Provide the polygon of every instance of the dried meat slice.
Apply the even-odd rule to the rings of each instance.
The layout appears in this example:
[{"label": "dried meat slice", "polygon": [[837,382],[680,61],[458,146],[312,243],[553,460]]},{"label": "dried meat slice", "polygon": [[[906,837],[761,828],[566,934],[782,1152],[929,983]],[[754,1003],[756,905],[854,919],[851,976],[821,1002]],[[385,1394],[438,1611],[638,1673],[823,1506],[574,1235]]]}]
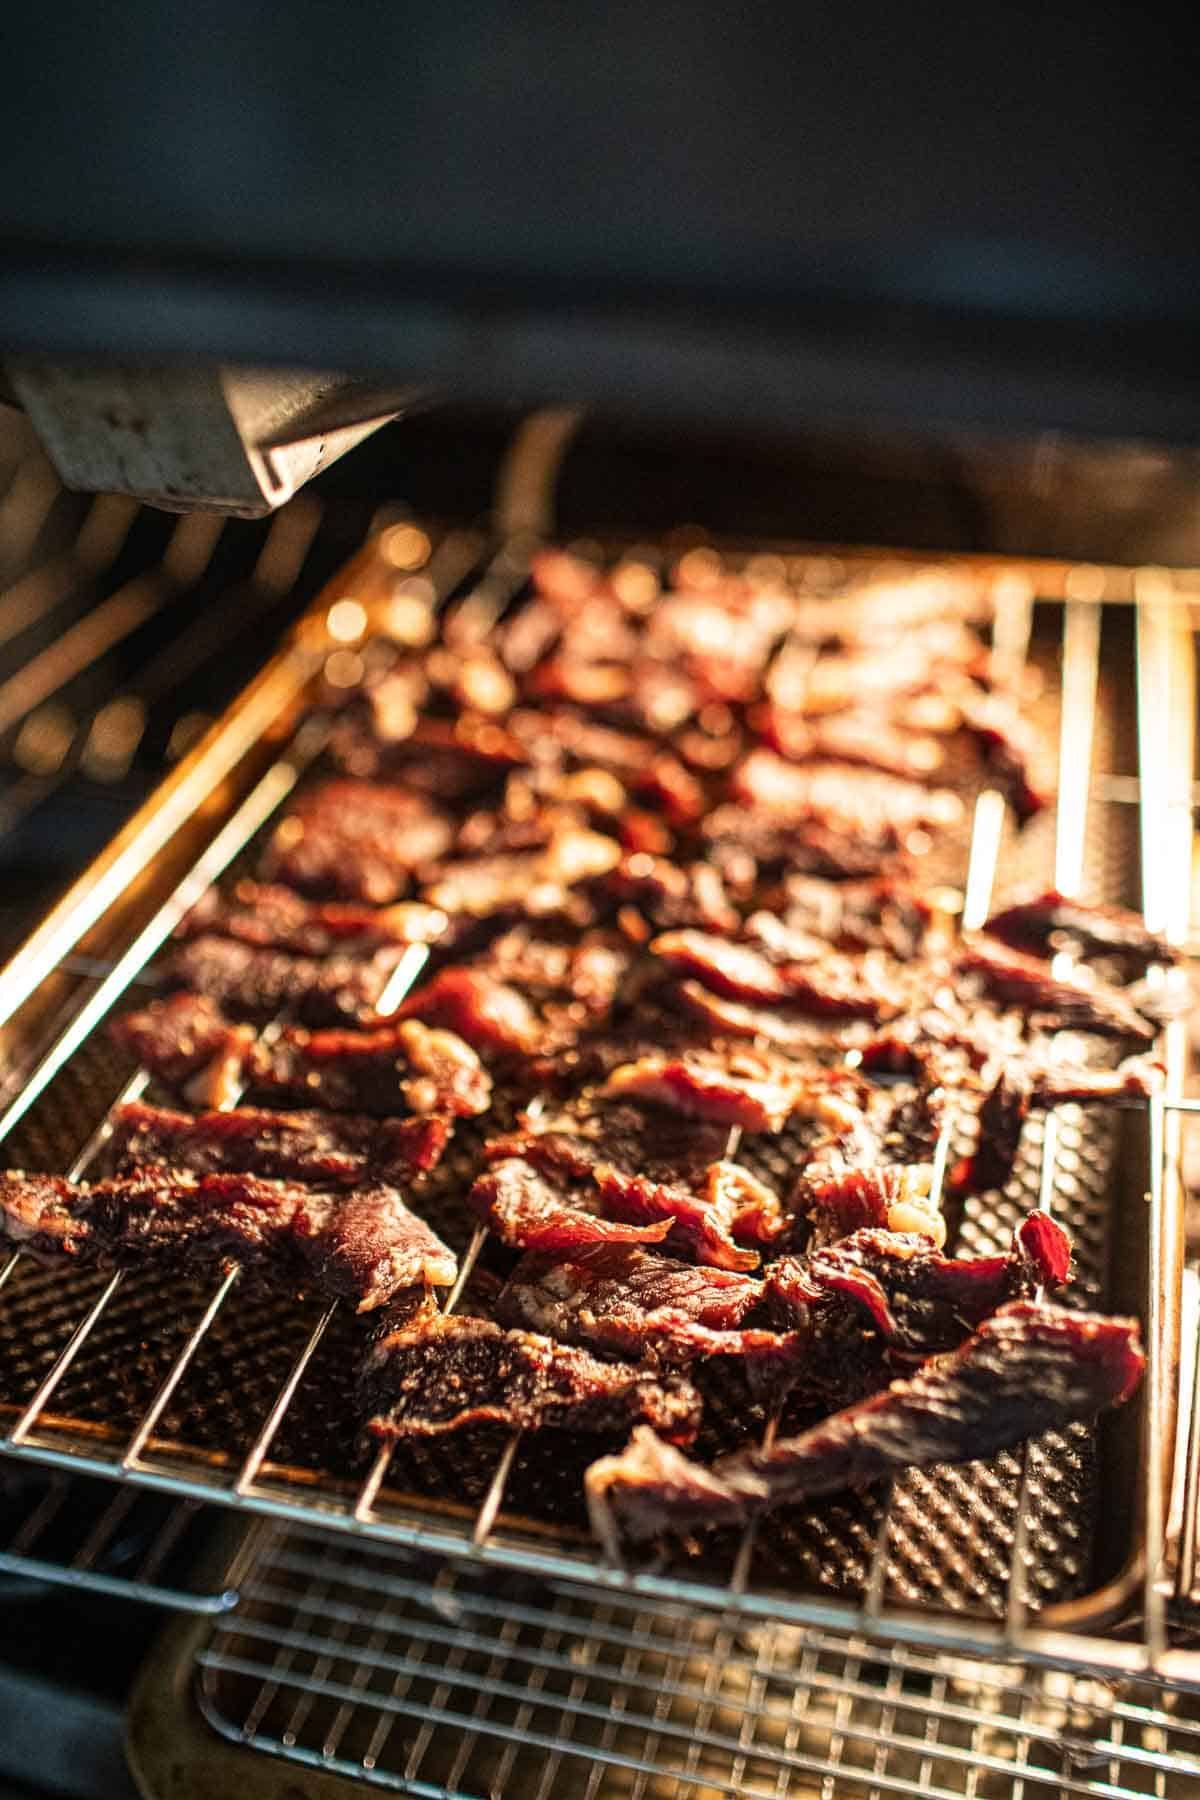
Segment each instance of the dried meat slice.
[{"label": "dried meat slice", "polygon": [[936,918],[935,906],[914,888],[893,879],[841,882],[796,874],[785,882],[781,920],[788,929],[803,931],[847,952],[884,949],[903,961],[914,960],[927,946]]},{"label": "dried meat slice", "polygon": [[690,929],[665,933],[651,941],[650,950],[669,969],[684,978],[694,980],[719,996],[750,1007],[778,1008],[828,1020],[867,1019],[876,1023],[898,1010],[896,999],[875,977],[867,963],[836,954],[820,942],[790,931],[769,915],[759,913],[746,923],[750,943],[738,943]]},{"label": "dried meat slice", "polygon": [[797,825],[812,818],[849,837],[876,843],[884,848],[899,849],[912,831],[946,829],[961,820],[962,803],[951,791],[935,789],[876,770],[848,766],[835,761],[794,764],[766,749],[755,749],[733,770],[730,783],[731,799],[763,815]]},{"label": "dried meat slice", "polygon": [[622,851],[615,839],[578,827],[558,829],[548,841],[524,851],[502,851],[442,862],[431,869],[421,895],[424,901],[458,921],[477,920],[568,918],[586,924],[590,913],[583,887],[617,866]]},{"label": "dried meat slice", "polygon": [[743,1319],[762,1301],[762,1283],[731,1271],[702,1268],[632,1246],[605,1245],[573,1252],[568,1258],[526,1254],[511,1274],[497,1301],[498,1316],[505,1322],[541,1331],[554,1338],[633,1358],[647,1357],[679,1367],[713,1356],[738,1358],[747,1369],[776,1382],[795,1367],[806,1348],[802,1333],[744,1326]]},{"label": "dried meat slice", "polygon": [[624,1451],[595,1460],[585,1474],[585,1493],[592,1532],[612,1562],[620,1566],[622,1540],[645,1541],[679,1530],[713,1529],[744,1524],[750,1516],[742,1493],[708,1468],[667,1443],[648,1425],[637,1425]]},{"label": "dried meat slice", "polygon": [[694,979],[717,995],[747,1004],[767,1007],[786,1003],[789,997],[788,985],[782,973],[754,947],[689,929],[663,933],[651,941],[650,950],[666,968],[681,977]]},{"label": "dried meat slice", "polygon": [[446,938],[450,921],[436,909],[417,902],[399,902],[391,906],[374,907],[360,903],[312,900],[285,886],[240,880],[228,894],[211,887],[176,930],[177,939],[214,935],[258,947],[320,958],[338,955],[370,957],[374,952],[393,945],[434,944]]},{"label": "dried meat slice", "polygon": [[672,992],[692,1022],[707,1028],[711,1036],[761,1042],[779,1050],[797,1051],[814,1048],[827,1040],[821,1022],[800,1014],[793,1014],[763,1006],[753,1006],[719,996],[696,980],[681,980]]},{"label": "dried meat slice", "polygon": [[284,1012],[301,1023],[318,1026],[361,1021],[374,1009],[405,950],[392,944],[365,955],[337,954],[318,958],[287,951],[256,946],[213,934],[198,935],[173,950],[159,967],[164,985],[202,994],[218,1002],[231,1017],[265,1023]]},{"label": "dried meat slice", "polygon": [[688,1443],[699,1429],[700,1397],[684,1378],[601,1360],[586,1351],[525,1330],[507,1329],[486,1319],[442,1314],[385,1335],[370,1352],[361,1381],[369,1433],[383,1441],[440,1436],[482,1424],[502,1424],[522,1432],[553,1428],[608,1435],[645,1422],[670,1441]]},{"label": "dried meat slice", "polygon": [[752,1512],[866,1483],[895,1469],[991,1457],[1030,1436],[1091,1417],[1128,1399],[1140,1383],[1144,1362],[1136,1320],[1053,1308],[1026,1299],[1005,1304],[956,1349],[928,1360],[914,1375],[827,1419],[797,1437],[779,1439],[770,1450],[741,1451],[719,1460],[712,1472],[744,1496]]},{"label": "dried meat slice", "polygon": [[703,785],[675,755],[665,750],[655,739],[644,734],[621,731],[565,707],[515,711],[507,721],[514,736],[525,745],[530,760],[548,763],[560,760],[567,768],[600,770],[617,776],[632,796],[664,818],[669,826],[678,829],[694,826],[704,814],[706,799]]},{"label": "dried meat slice", "polygon": [[932,1167],[927,1164],[871,1164],[861,1167],[849,1167],[835,1174],[803,1175],[792,1205],[808,1220],[810,1245],[833,1244],[863,1228],[879,1228],[896,1232],[917,1233],[940,1249],[946,1238],[946,1223],[935,1196]]},{"label": "dried meat slice", "polygon": [[944,1117],[945,1096],[940,1088],[876,1087],[861,1081],[856,1091],[832,1098],[822,1119],[826,1129],[809,1146],[786,1204],[797,1221],[797,1233],[810,1247],[835,1242],[866,1226],[925,1235],[939,1247],[945,1242],[946,1227],[935,1188],[933,1158]]},{"label": "dried meat slice", "polygon": [[782,1258],[769,1269],[764,1289],[779,1318],[795,1329],[808,1323],[817,1339],[829,1332],[829,1314],[852,1306],[860,1326],[869,1326],[890,1349],[921,1356],[952,1348],[1004,1303],[1064,1284],[1070,1271],[1071,1243],[1065,1231],[1044,1213],[1033,1213],[1016,1228],[1009,1253],[950,1259],[933,1248],[925,1235],[866,1229],[800,1258]]},{"label": "dried meat slice", "polygon": [[1026,1120],[1034,1108],[1051,1108],[1067,1102],[1117,1104],[1124,1100],[1145,1101],[1162,1085],[1163,1065],[1145,1056],[1129,1057],[1113,1069],[1091,1068],[1053,1059],[1034,1051],[1025,1057],[1017,1055],[1004,1059],[978,1110],[976,1147],[954,1169],[950,1183],[961,1192],[984,1193],[1004,1186],[1013,1170]]},{"label": "dried meat slice", "polygon": [[449,818],[432,808],[427,797],[409,786],[349,778],[329,778],[301,793],[278,824],[262,859],[262,874],[269,881],[280,881],[312,895],[385,905],[405,896],[415,871],[445,855],[454,836]]},{"label": "dried meat slice", "polygon": [[672,1227],[669,1217],[643,1224],[605,1218],[600,1211],[601,1198],[597,1190],[571,1184],[559,1173],[537,1168],[524,1158],[511,1156],[500,1159],[474,1183],[467,1198],[472,1210],[501,1242],[517,1249],[560,1252],[595,1243],[662,1242]]},{"label": "dried meat slice", "polygon": [[657,1340],[703,1344],[711,1334],[735,1335],[749,1312],[762,1305],[764,1282],[744,1273],[703,1267],[635,1246],[603,1245],[577,1250],[567,1258],[533,1253],[523,1256],[501,1290],[497,1314],[504,1322],[524,1325],[564,1341],[582,1342],[636,1359]]},{"label": "dried meat slice", "polygon": [[1083,904],[1052,889],[1007,907],[989,917],[984,929],[988,935],[1017,950],[1044,956],[1065,945],[1077,945],[1087,954],[1117,957],[1130,971],[1143,974],[1153,964],[1171,965],[1181,960],[1182,953],[1163,936],[1150,930],[1141,915],[1118,908]]},{"label": "dried meat slice", "polygon": [[1007,795],[1019,820],[1023,823],[1046,808],[1053,799],[1055,785],[1043,768],[1043,747],[1036,729],[1021,712],[1016,696],[1004,691],[989,692],[972,682],[955,691],[965,728],[977,742],[994,781]]},{"label": "dried meat slice", "polygon": [[457,1117],[477,1116],[488,1110],[492,1083],[474,1050],[453,1032],[428,1027],[416,1019],[404,1019],[364,1031],[334,1030],[315,1032],[288,1026],[273,1038],[255,1043],[247,1064],[247,1083],[252,1095],[284,1105],[317,1106],[337,1111],[359,1111],[386,1117],[408,1113]]},{"label": "dried meat slice", "polygon": [[614,908],[633,908],[650,929],[658,931],[693,927],[703,932],[731,934],[739,928],[740,916],[730,901],[718,870],[701,861],[679,865],[643,850],[624,855],[616,866],[594,886],[597,903]]},{"label": "dried meat slice", "polygon": [[454,1253],[407,1207],[397,1190],[381,1182],[348,1189],[320,1190],[252,1175],[224,1173],[200,1175],[152,1166],[136,1173],[95,1183],[72,1183],[63,1178],[11,1171],[0,1178],[0,1239],[44,1259],[131,1266],[154,1263],[183,1268],[241,1265],[289,1287],[312,1285],[332,1297],[352,1299],[360,1312],[378,1308],[399,1289],[414,1284],[449,1286],[458,1274]]},{"label": "dried meat slice", "polygon": [[248,1026],[233,1024],[210,998],[182,992],[116,1019],[110,1028],[112,1037],[128,1054],[192,1103],[217,1107],[236,1098],[241,1089],[246,1064],[254,1048],[255,1034]]},{"label": "dried meat slice", "polygon": [[1019,1009],[1035,1027],[1045,1031],[1074,1030],[1123,1039],[1151,1041],[1156,1031],[1121,989],[1079,975],[1055,977],[1047,963],[978,938],[964,949],[956,959],[956,969],[969,998],[972,989],[1003,1006]]},{"label": "dried meat slice", "polygon": [[527,751],[489,711],[501,692],[492,667],[476,665],[469,680],[475,686],[482,674],[484,705],[475,711],[461,704],[466,695],[443,694],[440,709],[433,705],[423,669],[414,683],[403,669],[362,690],[345,705],[333,724],[329,751],[346,776],[357,781],[394,782],[425,797],[427,804],[439,803],[454,807],[495,794],[512,771],[526,765]]},{"label": "dried meat slice", "polygon": [[771,1448],[738,1451],[706,1469],[655,1441],[654,1432],[639,1427],[625,1453],[596,1462],[585,1477],[589,1508],[597,1535],[612,1552],[622,1539],[650,1539],[664,1532],[742,1523],[778,1507],[866,1483],[895,1470],[990,1457],[1032,1435],[1090,1417],[1131,1397],[1145,1367],[1136,1321],[1016,1301],[1001,1308],[954,1350],[930,1359],[915,1373],[836,1413],[797,1436],[778,1439]]},{"label": "dried meat slice", "polygon": [[973,573],[946,568],[922,568],[912,571],[872,575],[830,596],[800,600],[792,633],[797,642],[814,645],[835,644],[846,648],[877,649],[880,645],[907,638],[933,624],[981,622],[989,615],[988,595]]},{"label": "dried meat slice", "polygon": [[373,1178],[408,1188],[440,1162],[450,1135],[450,1120],[443,1115],[398,1119],[329,1112],[271,1112],[247,1106],[192,1115],[134,1100],[118,1108],[106,1150],[114,1172],[129,1174],[150,1162],[197,1173],[245,1173],[323,1185],[356,1186]]},{"label": "dried meat slice", "polygon": [[757,882],[803,875],[840,880],[870,877],[904,859],[904,847],[890,830],[877,837],[860,834],[844,820],[817,816],[784,820],[758,810],[754,805],[726,804],[707,812],[700,829],[710,860],[734,895],[754,896]]},{"label": "dried meat slice", "polygon": [[817,721],[769,703],[753,710],[752,723],[765,745],[791,762],[841,762],[916,781],[928,781],[945,763],[945,747],[935,736],[905,728],[891,720],[885,711],[842,712]]},{"label": "dried meat slice", "polygon": [[479,968],[452,966],[440,971],[398,1008],[398,1017],[419,1019],[426,1024],[453,1031],[485,1058],[529,1057],[542,1045],[543,1033],[532,1007],[520,991]]},{"label": "dried meat slice", "polygon": [[684,1058],[652,1053],[614,1068],[600,1092],[602,1098],[625,1099],[654,1104],[692,1118],[755,1132],[777,1132],[818,1086],[831,1093],[839,1084],[836,1071],[815,1072],[747,1048],[719,1056],[698,1052]]},{"label": "dried meat slice", "polygon": [[764,1243],[783,1228],[785,1221],[775,1192],[745,1169],[723,1157],[728,1134],[718,1126],[694,1125],[626,1104],[539,1121],[539,1128],[495,1141],[488,1153],[504,1157],[515,1155],[560,1178],[596,1190],[605,1217],[635,1224],[670,1220],[670,1248],[715,1268],[748,1269],[757,1265],[758,1255],[739,1246],[737,1236]]}]

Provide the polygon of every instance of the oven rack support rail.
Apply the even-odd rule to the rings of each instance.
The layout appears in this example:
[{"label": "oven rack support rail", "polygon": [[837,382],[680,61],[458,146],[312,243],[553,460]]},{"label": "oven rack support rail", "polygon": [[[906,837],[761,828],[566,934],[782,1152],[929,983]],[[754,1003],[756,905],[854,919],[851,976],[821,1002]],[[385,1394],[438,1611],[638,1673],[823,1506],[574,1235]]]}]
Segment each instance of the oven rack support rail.
[{"label": "oven rack support rail", "polygon": [[[0,1443],[0,1455],[19,1465],[125,1484],[194,1504],[209,1503],[310,1528],[481,1563],[667,1605],[721,1610],[748,1622],[767,1619],[965,1654],[1015,1656],[1034,1662],[1200,1680],[1200,1659],[1173,1645],[1168,1627],[1166,1476],[1171,1464],[1177,1358],[1178,1280],[1168,1277],[1177,1260],[1179,1138],[1184,1110],[1185,1025],[1179,1018],[1164,1029],[1167,1084],[1145,1109],[1150,1155],[1148,1226],[1153,1270],[1146,1323],[1149,1364],[1144,1390],[1145,1482],[1139,1630],[1129,1636],[1046,1630],[1030,1608],[1017,1541],[1003,1622],[930,1615],[885,1600],[889,1513],[885,1511],[861,1603],[754,1591],[748,1580],[754,1542],[748,1538],[728,1589],[671,1575],[605,1565],[591,1550],[570,1551],[514,1529],[502,1512],[504,1462],[473,1522],[388,1497],[379,1464],[356,1493],[296,1484],[269,1460],[272,1444],[333,1314],[321,1312],[245,1456],[235,1468],[184,1462],[154,1444],[154,1429],[237,1278],[220,1282],[131,1438],[111,1454],[47,1426],[50,1403],[122,1281],[115,1273],[71,1331],[57,1358]],[[1145,570],[1135,577],[1139,767],[1155,776],[1140,783],[1144,912],[1149,923],[1183,945],[1188,941],[1194,757],[1195,645],[1189,606],[1165,573]],[[0,1023],[63,961],[114,895],[168,843],[174,823],[217,793],[240,759],[303,694],[326,657],[347,644],[345,598],[359,593],[353,564],[321,601],[324,622],[341,609],[335,649],[311,619],[230,716],[176,773],[149,814],[133,822],[77,911],[68,902],[6,972]],[[0,1117],[0,1138],[10,1131],[118,1000],[198,896],[234,859],[289,793],[320,740],[311,727],[292,737],[86,998],[73,1008]],[[1089,792],[1103,572],[1061,571],[1064,608],[1061,788],[1056,839],[1058,886],[1078,889]],[[963,907],[968,925],[983,922],[1001,847],[1005,810],[998,794],[986,790],[977,804]],[[1039,571],[1012,577],[998,616],[997,645],[1023,658]],[[504,552],[460,604],[490,609],[521,584],[521,558]],[[396,604],[391,586],[354,601],[362,640],[369,634],[372,607]],[[1057,1133],[1052,1115],[1043,1138],[1042,1197],[1050,1201]],[[105,1128],[102,1119],[81,1152],[81,1163]],[[227,1603],[224,1591],[198,1602],[212,1609]],[[89,1569],[78,1566],[62,1578],[88,1582]],[[17,1266],[15,1255],[0,1271],[1,1288]]]}]

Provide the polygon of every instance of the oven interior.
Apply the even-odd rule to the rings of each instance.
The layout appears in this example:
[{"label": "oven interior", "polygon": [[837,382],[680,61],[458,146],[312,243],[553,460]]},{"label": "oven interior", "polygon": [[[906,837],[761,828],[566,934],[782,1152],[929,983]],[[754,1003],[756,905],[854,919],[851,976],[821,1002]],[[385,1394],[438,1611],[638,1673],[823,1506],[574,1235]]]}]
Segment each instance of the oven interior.
[{"label": "oven interior", "polygon": [[[53,1584],[120,1599],[132,1591],[211,1616],[171,1628],[171,1651],[186,1660],[198,1782],[233,1779],[224,1747],[252,1744],[330,1784],[354,1779],[430,1793],[795,1793],[835,1791],[999,1793],[1017,1771],[1032,1792],[1171,1792],[1198,1768],[1188,1700],[1145,1663],[1187,1649],[1144,1562],[1159,1564],[1166,1503],[1146,1468],[1166,1459],[1167,1417],[1047,1445],[992,1470],[904,1477],[890,1494],[822,1514],[756,1550],[751,1580],[739,1544],[692,1567],[594,1572],[538,1509],[539,1471],[519,1460],[495,1495],[495,1461],[452,1471],[444,1511],[385,1482],[372,1498],[381,1541],[361,1541],[318,1513],[348,1472],[308,1499],[330,1474],[330,1443],[291,1439],[288,1407],[262,1447],[258,1429],[306,1353],[296,1384],[337,1370],[340,1323],[282,1309],[247,1328],[237,1309],[215,1313],[184,1379],[152,1423],[160,1482],[113,1483],[116,1463],[213,1295],[195,1292],[166,1346],[159,1325],[180,1296],[129,1283],[102,1304],[104,1278],[55,1282],[27,1267],[13,1273],[0,1320],[5,1396],[26,1421],[8,1488],[4,1554],[14,1618],[62,1613]],[[1059,812],[1026,836],[966,834],[957,849],[960,881],[981,865],[997,895],[1025,887],[1074,854],[1088,897],[1189,914],[1188,857],[1142,857],[1157,828],[1190,844],[1190,745],[1145,723],[1157,702],[1187,714],[1193,619],[1186,573],[1162,586],[1099,563],[1183,561],[1178,466],[1149,459],[1120,481],[1117,463],[1042,444],[1039,456],[893,446],[890,456],[826,439],[780,449],[705,438],[688,446],[585,430],[555,469],[556,533],[604,555],[663,554],[706,540],[733,563],[748,552],[795,558],[790,580],[836,578],[838,552],[796,546],[868,542],[900,550],[1050,551],[1030,590],[1029,655],[1045,676],[1040,724],[1062,750]],[[175,609],[164,644],[135,625],[95,647],[91,691],[65,683],[74,745],[96,739],[105,668],[144,708],[127,716],[119,748],[134,739],[103,836],[146,788],[188,713],[220,712],[238,686],[205,650],[223,619],[238,616],[245,672],[372,529],[410,533],[400,581],[432,582],[443,606],[478,596],[519,605],[530,530],[548,528],[545,479],[513,480],[511,420],[432,424],[401,475],[375,439],[269,523],[228,523],[206,551],[175,522],[137,515],[136,558],[98,566],[95,597],[158,579]],[[1130,1196],[1173,1179],[1184,1113],[1153,1126],[1134,1116],[1060,1120],[1048,1166],[1043,1132],[1029,1131],[1014,1191],[959,1221],[959,1243],[991,1248],[1021,1205],[1047,1192],[1079,1245],[1079,1297],[1141,1312],[1175,1305],[1154,1289],[1163,1250]],[[76,1155],[126,1077],[99,1035],[80,1044],[12,1127],[12,1161],[61,1169]],[[27,813],[27,860],[101,789],[102,753],[53,761],[54,731]],[[149,1665],[134,1699],[131,1756],[150,1792],[166,1780],[162,1723],[170,1714]],[[248,1506],[267,1515],[233,1556],[204,1488],[230,1489],[255,1455]],[[54,1002],[78,1007],[101,988],[122,945],[78,946]],[[1071,1641],[1055,1675],[1049,1637],[1019,1663],[1012,1632],[1048,1606]],[[1087,482],[1126,494],[1123,542],[1104,553]],[[1139,815],[1147,750],[1172,759],[1150,833]],[[251,773],[261,780],[294,749],[281,733]],[[73,1357],[32,1413],[27,1411],[93,1309]],[[235,1391],[255,1428],[226,1436]],[[1173,1357],[1164,1354],[1158,1398],[1170,1398]],[[262,596],[260,614],[241,626],[248,593]],[[1089,1658],[1076,1627],[1096,1634]]]}]

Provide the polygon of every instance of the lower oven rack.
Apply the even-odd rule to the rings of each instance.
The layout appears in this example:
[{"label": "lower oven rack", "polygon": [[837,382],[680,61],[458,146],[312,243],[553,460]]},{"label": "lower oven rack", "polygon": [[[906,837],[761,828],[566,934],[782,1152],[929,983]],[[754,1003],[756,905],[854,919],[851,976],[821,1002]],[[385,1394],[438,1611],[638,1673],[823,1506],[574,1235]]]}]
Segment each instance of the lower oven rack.
[{"label": "lower oven rack", "polygon": [[1200,1723],[1194,1697],[1144,1677],[1086,1675],[949,1654],[914,1645],[881,1646],[865,1635],[656,1604],[643,1596],[501,1574],[477,1563],[448,1563],[399,1546],[350,1544],[269,1525],[253,1532],[237,1574],[242,1603],[229,1617],[172,1626],[139,1680],[130,1709],[129,1754],[147,1800],[214,1800],[231,1792],[265,1800],[292,1779],[314,1800],[347,1800],[365,1786],[438,1800],[481,1800],[499,1794],[544,1800],[824,1800],[833,1796],[924,1796],[931,1800],[1062,1800],[1189,1795],[1200,1780]]},{"label": "lower oven rack", "polygon": [[[207,1295],[190,1330],[178,1326],[149,1404],[129,1430],[88,1423],[58,1404],[136,1283],[119,1275],[92,1279],[37,1306],[40,1332],[57,1335],[31,1392],[6,1410],[11,1421],[0,1450],[13,1463],[130,1485],[192,1503],[210,1503],[367,1542],[391,1545],[554,1583],[585,1582],[605,1603],[684,1607],[785,1627],[862,1632],[876,1641],[972,1655],[1000,1654],[1103,1671],[1195,1670],[1168,1641],[1164,1571],[1166,1491],[1177,1363],[1179,1102],[1185,1048],[1180,1020],[1165,1031],[1169,1085],[1146,1110],[1149,1278],[1145,1311],[1150,1364],[1144,1392],[1142,1462],[1132,1551],[1109,1594],[1040,1611],[1035,1581],[1039,1534],[1049,1529],[1036,1446],[1017,1462],[1002,1604],[987,1617],[925,1610],[892,1593],[896,1511],[937,1501],[936,1490],[896,1486],[863,1545],[864,1576],[858,1599],[780,1591],[752,1580],[752,1539],[741,1544],[720,1585],[703,1572],[608,1566],[584,1540],[504,1512],[505,1460],[476,1506],[468,1510],[392,1492],[381,1464],[358,1485],[334,1482],[271,1454],[336,1315],[332,1307],[310,1314],[247,1447],[237,1457],[173,1438],[162,1428],[171,1407],[229,1310],[239,1278],[230,1274]],[[1146,574],[1131,597],[1123,572],[1012,567],[1003,570],[1011,640],[1028,636],[1031,595],[1049,593],[1063,608],[1061,743],[1066,747],[1056,833],[1059,886],[1083,861],[1091,803],[1122,813],[1131,797],[1140,799],[1144,906],[1151,923],[1186,937],[1190,862],[1194,646],[1189,604],[1163,576]],[[377,549],[358,561],[324,596],[291,647],[272,732],[281,749],[264,769],[261,754],[213,834],[200,804],[230,785],[237,762],[225,735],[218,774],[205,786],[203,745],[181,775],[192,782],[197,811],[176,821],[192,843],[207,823],[202,848],[138,924],[101,975],[78,975],[67,1019],[11,1098],[0,1133],[31,1130],[65,1073],[86,1062],[91,1035],[203,888],[232,862],[293,786],[320,743],[319,722],[293,730],[307,690],[295,671],[298,656],[312,677],[389,621],[396,608],[396,576]],[[1134,601],[1141,769],[1154,768],[1155,781],[1091,783],[1102,595]],[[63,977],[64,956],[101,949],[88,929],[101,916],[93,904],[73,935],[69,907],[36,956],[20,958],[2,1010],[15,1025],[43,981]],[[1027,1144],[1034,1190],[1050,1205],[1065,1173],[1078,1189],[1081,1165],[1075,1118],[1063,1108]],[[980,923],[1006,839],[999,797],[985,792],[976,807],[964,904]],[[492,612],[521,587],[521,559],[507,550],[467,584],[464,606]],[[72,1139],[88,1149],[112,1099],[111,1089]],[[24,1288],[14,1256],[0,1272],[15,1304]],[[152,812],[151,850],[157,858],[169,835]],[[243,731],[246,752],[272,735]],[[792,559],[791,578],[803,580],[804,559]],[[1140,1626],[1131,1634],[1116,1627],[1135,1614]]]}]

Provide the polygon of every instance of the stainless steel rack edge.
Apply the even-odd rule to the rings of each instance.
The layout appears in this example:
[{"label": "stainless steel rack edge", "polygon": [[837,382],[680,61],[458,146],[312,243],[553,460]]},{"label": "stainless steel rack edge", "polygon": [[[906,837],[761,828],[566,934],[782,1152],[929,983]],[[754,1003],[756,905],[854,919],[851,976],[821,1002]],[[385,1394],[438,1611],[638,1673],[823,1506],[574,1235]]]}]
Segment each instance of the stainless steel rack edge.
[{"label": "stainless steel rack edge", "polygon": [[[1178,1194],[1174,1168],[1186,1045],[1181,1020],[1166,1029],[1167,1087],[1147,1108],[1151,1161],[1149,1236],[1154,1269],[1148,1319],[1144,1557],[1140,1572],[1143,1630],[1136,1639],[1089,1635],[1030,1622],[1015,1557],[1004,1624],[939,1618],[883,1604],[883,1582],[873,1571],[862,1604],[748,1592],[743,1579],[724,1591],[704,1582],[601,1566],[590,1556],[550,1548],[496,1525],[504,1467],[472,1526],[431,1518],[432,1508],[383,1511],[375,1475],[357,1495],[294,1496],[264,1469],[272,1439],[328,1322],[328,1310],[318,1320],[247,1456],[232,1478],[148,1463],[142,1455],[151,1431],[229,1288],[223,1283],[166,1376],[149,1415],[119,1459],[39,1440],[36,1423],[116,1287],[115,1276],[80,1323],[0,1448],[2,1454],[50,1468],[134,1483],[176,1496],[431,1551],[448,1559],[470,1557],[531,1573],[693,1606],[868,1634],[876,1639],[1085,1667],[1198,1675],[1200,1664],[1168,1646],[1164,1570],[1166,1488],[1178,1355]],[[385,534],[326,591],[287,647],[0,976],[0,1022],[12,1023],[75,948],[92,949],[91,931],[202,808],[225,797],[231,777],[265,742],[286,743],[312,677],[347,635],[328,630],[332,608],[349,598],[360,608],[362,636],[384,629],[405,580],[388,561]],[[1146,917],[1182,944],[1188,931],[1186,870],[1190,875],[1194,645],[1188,606],[1162,571],[1144,571],[1131,577],[1137,616],[1140,765],[1157,771],[1141,793]],[[12,1127],[205,887],[289,792],[308,754],[301,740],[272,761],[166,897],[155,906],[105,977],[68,1016],[0,1119],[0,1134]],[[1063,731],[1090,736],[1097,670],[1096,602],[1107,593],[1106,572],[1060,569],[1065,610]],[[1004,817],[997,795],[985,793],[977,809],[966,892],[969,914],[989,895]],[[1088,767],[1082,760],[1083,786],[1059,803],[1059,885],[1071,887],[1071,860],[1083,852],[1079,821],[1086,815]],[[1017,620],[1037,587],[1053,586],[1045,571],[987,558],[987,567],[1005,576]],[[501,592],[512,587],[522,559],[501,555],[484,576]],[[886,1515],[874,1566],[886,1553]],[[1054,1130],[1047,1132],[1046,1168],[1052,1165]]]}]

